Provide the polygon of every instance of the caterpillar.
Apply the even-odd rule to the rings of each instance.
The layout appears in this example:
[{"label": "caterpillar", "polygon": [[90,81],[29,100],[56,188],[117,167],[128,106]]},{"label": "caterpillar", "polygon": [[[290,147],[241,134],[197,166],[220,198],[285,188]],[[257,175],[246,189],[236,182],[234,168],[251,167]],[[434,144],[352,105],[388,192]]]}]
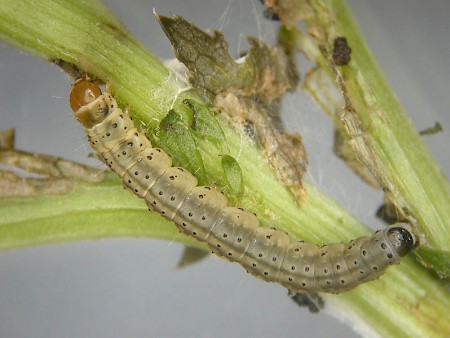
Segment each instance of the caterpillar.
[{"label": "caterpillar", "polygon": [[88,140],[100,159],[123,180],[123,185],[145,201],[150,211],[158,212],[165,218],[174,222],[181,232],[206,243],[214,254],[240,264],[250,273],[266,281],[279,283],[294,292],[305,293],[325,292],[338,293],[349,290],[364,282],[377,278],[391,265],[396,263],[416,246],[417,240],[408,223],[398,223],[372,235],[356,239],[347,244],[339,243],[321,246],[311,243],[292,241],[286,233],[272,228],[259,227],[259,221],[255,215],[240,208],[228,206],[226,198],[222,192],[207,186],[198,186],[194,175],[180,167],[173,167],[171,157],[161,149],[153,148],[149,140],[135,128],[132,119],[119,108],[114,98],[107,91],[103,93],[98,85],[87,79],[80,79],[74,83],[70,96],[70,105],[78,121],[86,127]]}]

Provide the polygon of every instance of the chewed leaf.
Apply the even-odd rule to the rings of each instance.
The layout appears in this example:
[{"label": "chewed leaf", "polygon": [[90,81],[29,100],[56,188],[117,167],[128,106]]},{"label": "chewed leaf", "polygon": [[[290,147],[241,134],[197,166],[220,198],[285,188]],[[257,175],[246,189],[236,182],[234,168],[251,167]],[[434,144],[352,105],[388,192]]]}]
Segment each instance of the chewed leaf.
[{"label": "chewed leaf", "polygon": [[268,102],[278,98],[287,91],[294,89],[298,81],[298,75],[292,59],[281,48],[271,48],[255,38],[248,38],[250,49],[244,61],[240,63],[235,62],[228,51],[228,45],[221,32],[213,31],[211,35],[178,16],[171,18],[163,16],[157,16],[161,26],[174,47],[177,59],[186,65],[192,75],[190,82],[196,87],[201,89],[208,94],[216,95],[221,92],[238,90],[249,96],[256,95]]},{"label": "chewed leaf", "polygon": [[177,16],[171,18],[157,15],[160,24],[173,46],[178,60],[184,63],[192,74],[191,82],[194,86],[202,89],[208,93],[217,93],[244,83],[249,83],[252,71],[248,66],[236,63],[228,52],[228,45],[224,38],[222,33],[215,31],[211,35],[201,30],[181,17]]},{"label": "chewed leaf", "polygon": [[197,104],[192,100],[185,100],[183,103],[187,105],[191,109],[193,113],[193,118],[191,126],[191,129],[196,136],[210,141],[217,145],[224,145],[226,141],[223,131],[220,125],[214,116],[210,112],[209,110]]},{"label": "chewed leaf", "polygon": [[256,95],[265,102],[268,103],[280,98],[283,94],[296,88],[299,78],[295,64],[290,55],[285,52],[282,48],[273,47],[271,48],[256,38],[248,37],[247,39],[251,47],[246,57],[245,61],[242,65],[252,70],[252,78],[249,86],[244,87],[240,87],[248,96],[252,96]]},{"label": "chewed leaf", "polygon": [[168,152],[172,157],[174,164],[184,167],[197,176],[199,182],[206,182],[206,175],[203,160],[197,146],[191,130],[183,123],[180,116],[175,111],[171,110],[165,118],[161,121],[158,136],[158,144]]},{"label": "chewed leaf", "polygon": [[238,163],[232,156],[226,155],[222,155],[222,165],[228,185],[235,194],[240,195],[243,193],[244,189],[243,181],[243,177],[241,169]]}]

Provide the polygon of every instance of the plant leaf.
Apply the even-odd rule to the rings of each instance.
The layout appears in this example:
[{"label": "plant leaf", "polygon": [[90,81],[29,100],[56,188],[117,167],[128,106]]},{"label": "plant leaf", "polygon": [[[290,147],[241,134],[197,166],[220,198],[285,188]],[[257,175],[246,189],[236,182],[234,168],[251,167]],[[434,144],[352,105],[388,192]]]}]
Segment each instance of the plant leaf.
[{"label": "plant leaf", "polygon": [[206,175],[203,160],[191,130],[186,125],[178,114],[172,109],[161,122],[159,126],[159,130],[157,134],[158,144],[168,153],[172,156],[174,165],[179,165],[181,164],[198,178],[200,184],[204,184],[206,181]]},{"label": "plant leaf", "polygon": [[237,195],[242,195],[244,191],[244,188],[242,172],[238,162],[230,155],[222,155],[222,165],[225,175],[226,180],[233,193]]}]

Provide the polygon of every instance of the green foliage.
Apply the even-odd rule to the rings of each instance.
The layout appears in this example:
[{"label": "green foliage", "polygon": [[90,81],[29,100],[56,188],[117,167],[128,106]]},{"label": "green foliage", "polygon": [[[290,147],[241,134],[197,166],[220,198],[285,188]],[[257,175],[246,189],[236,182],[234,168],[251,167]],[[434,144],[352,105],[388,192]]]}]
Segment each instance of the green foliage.
[{"label": "green foliage", "polygon": [[429,268],[434,270],[438,275],[444,278],[448,278],[450,275],[450,253],[442,250],[437,250],[425,247],[421,248],[421,252],[420,257],[422,263]]},{"label": "green foliage", "polygon": [[225,175],[226,180],[230,189],[231,189],[234,194],[238,195],[242,195],[244,190],[244,186],[242,172],[238,162],[231,156],[227,155],[222,155],[222,165]]},{"label": "green foliage", "polygon": [[224,133],[219,123],[209,109],[198,103],[193,100],[186,99],[182,102],[187,105],[192,109],[193,115],[192,122],[190,126],[194,135],[199,138],[207,140],[224,149],[226,149],[226,141]]},{"label": "green foliage", "polygon": [[191,129],[182,121],[181,116],[177,114],[174,110],[170,110],[166,117],[161,121],[156,137],[157,137],[159,146],[163,148],[166,152],[172,156],[173,162],[176,165],[182,165],[190,171],[195,174],[199,181],[199,184],[204,184],[206,181],[206,176],[205,169],[202,157],[200,153]]}]

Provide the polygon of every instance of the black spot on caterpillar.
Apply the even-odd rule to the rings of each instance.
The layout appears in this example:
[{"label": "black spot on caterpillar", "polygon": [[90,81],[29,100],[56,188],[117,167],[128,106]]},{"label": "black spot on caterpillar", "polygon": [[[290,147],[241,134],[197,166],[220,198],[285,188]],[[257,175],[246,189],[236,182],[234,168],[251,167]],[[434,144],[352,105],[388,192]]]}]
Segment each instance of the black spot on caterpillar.
[{"label": "black spot on caterpillar", "polygon": [[240,208],[227,206],[226,197],[216,189],[204,186],[197,186],[197,177],[182,168],[172,166],[171,157],[161,149],[153,148],[149,140],[135,128],[129,116],[120,109],[112,96],[108,93],[102,93],[97,85],[87,80],[79,80],[74,84],[70,97],[70,104],[77,118],[87,129],[88,141],[108,167],[120,176],[125,186],[137,195],[145,200],[149,210],[160,213],[165,218],[173,221],[182,232],[208,244],[214,254],[240,264],[249,272],[265,281],[276,282],[295,292],[305,293],[322,292],[338,293],[349,290],[364,282],[377,278],[392,264],[398,264],[401,258],[416,246],[416,237],[412,234],[410,224],[398,223],[371,236],[361,237],[347,244],[340,243],[327,245],[322,247],[309,243],[292,241],[285,232],[261,227],[255,215]]}]

